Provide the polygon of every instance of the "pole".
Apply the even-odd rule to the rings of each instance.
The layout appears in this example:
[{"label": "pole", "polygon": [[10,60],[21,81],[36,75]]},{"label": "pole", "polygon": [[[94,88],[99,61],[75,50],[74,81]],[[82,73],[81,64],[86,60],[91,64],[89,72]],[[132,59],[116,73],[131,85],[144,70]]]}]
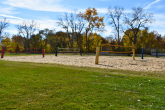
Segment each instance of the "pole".
[{"label": "pole", "polygon": [[97,47],[96,49],[96,53],[95,64],[98,64],[99,63],[98,59],[99,61],[99,53],[100,47]]},{"label": "pole", "polygon": [[156,47],[156,57],[158,57],[158,49]]},{"label": "pole", "polygon": [[142,46],[142,60],[143,58],[144,48]]},{"label": "pole", "polygon": [[42,49],[42,54],[44,58],[44,49]]},{"label": "pole", "polygon": [[4,49],[2,49],[1,54],[1,58],[3,58],[4,54]]},{"label": "pole", "polygon": [[82,53],[80,48],[80,54],[82,57]]},{"label": "pole", "polygon": [[133,60],[135,60],[135,54],[134,43],[133,45],[133,51],[132,49],[133,53]]},{"label": "pole", "polygon": [[55,56],[57,56],[57,46],[56,49]]}]

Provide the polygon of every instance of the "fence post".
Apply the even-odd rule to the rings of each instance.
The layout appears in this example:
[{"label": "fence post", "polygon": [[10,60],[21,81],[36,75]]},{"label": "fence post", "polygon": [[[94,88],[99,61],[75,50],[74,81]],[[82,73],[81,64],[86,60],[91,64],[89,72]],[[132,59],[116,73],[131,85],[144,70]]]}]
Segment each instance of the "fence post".
[{"label": "fence post", "polygon": [[1,54],[1,58],[3,58],[4,54],[4,49],[2,49]]}]

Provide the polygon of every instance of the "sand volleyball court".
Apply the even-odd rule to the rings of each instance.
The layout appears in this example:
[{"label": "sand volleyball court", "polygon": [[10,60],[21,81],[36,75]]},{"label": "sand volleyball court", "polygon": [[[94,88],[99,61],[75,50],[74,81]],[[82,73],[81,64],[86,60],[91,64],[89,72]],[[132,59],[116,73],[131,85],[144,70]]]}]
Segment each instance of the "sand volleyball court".
[{"label": "sand volleyball court", "polygon": [[2,59],[0,59],[1,60],[18,61],[25,62],[29,62],[46,63],[52,63],[68,65],[80,66],[91,67],[103,68],[116,69],[130,70],[139,71],[165,71],[165,58],[155,58],[147,57],[143,59],[139,58],[141,57],[136,57],[135,60],[132,60],[132,57],[125,57],[107,56],[99,56],[99,64],[95,64],[95,56],[87,56],[67,55],[57,56],[57,57],[53,55],[45,55],[44,59],[42,56],[6,56]]}]

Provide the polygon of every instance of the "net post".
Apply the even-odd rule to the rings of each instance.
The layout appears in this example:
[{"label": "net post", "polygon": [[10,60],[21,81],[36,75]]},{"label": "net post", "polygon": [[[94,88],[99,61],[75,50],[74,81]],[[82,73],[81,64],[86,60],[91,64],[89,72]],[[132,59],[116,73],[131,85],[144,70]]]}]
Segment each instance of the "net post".
[{"label": "net post", "polygon": [[82,57],[82,53],[80,48],[80,54]]},{"label": "net post", "polygon": [[144,48],[142,46],[142,54],[141,59],[143,59]]},{"label": "net post", "polygon": [[100,47],[96,47],[96,53],[95,64],[98,64],[99,63],[98,59],[99,61],[99,53]]},{"label": "net post", "polygon": [[3,58],[4,54],[4,49],[2,49],[1,54],[1,58]]},{"label": "net post", "polygon": [[44,58],[44,49],[42,49],[42,54]]},{"label": "net post", "polygon": [[135,49],[133,49],[133,60],[135,60]]},{"label": "net post", "polygon": [[57,48],[56,46],[55,56],[57,56]]},{"label": "net post", "polygon": [[133,50],[132,48],[133,54],[133,60],[135,60],[135,47],[133,43]]},{"label": "net post", "polygon": [[156,47],[156,57],[158,57],[158,49]]}]

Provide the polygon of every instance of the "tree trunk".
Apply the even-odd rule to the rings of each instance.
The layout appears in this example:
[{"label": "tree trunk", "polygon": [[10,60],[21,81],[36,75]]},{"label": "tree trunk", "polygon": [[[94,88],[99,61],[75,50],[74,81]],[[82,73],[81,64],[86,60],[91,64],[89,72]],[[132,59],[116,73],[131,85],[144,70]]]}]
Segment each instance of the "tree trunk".
[{"label": "tree trunk", "polygon": [[86,29],[86,51],[87,49],[87,43],[88,45],[87,39],[87,35],[88,31]]},{"label": "tree trunk", "polygon": [[119,19],[118,21],[118,31],[117,29],[118,35],[118,45],[120,45],[119,33]]},{"label": "tree trunk", "polygon": [[69,40],[68,45],[70,49],[71,40],[70,42],[70,36],[68,32],[67,31]]}]

